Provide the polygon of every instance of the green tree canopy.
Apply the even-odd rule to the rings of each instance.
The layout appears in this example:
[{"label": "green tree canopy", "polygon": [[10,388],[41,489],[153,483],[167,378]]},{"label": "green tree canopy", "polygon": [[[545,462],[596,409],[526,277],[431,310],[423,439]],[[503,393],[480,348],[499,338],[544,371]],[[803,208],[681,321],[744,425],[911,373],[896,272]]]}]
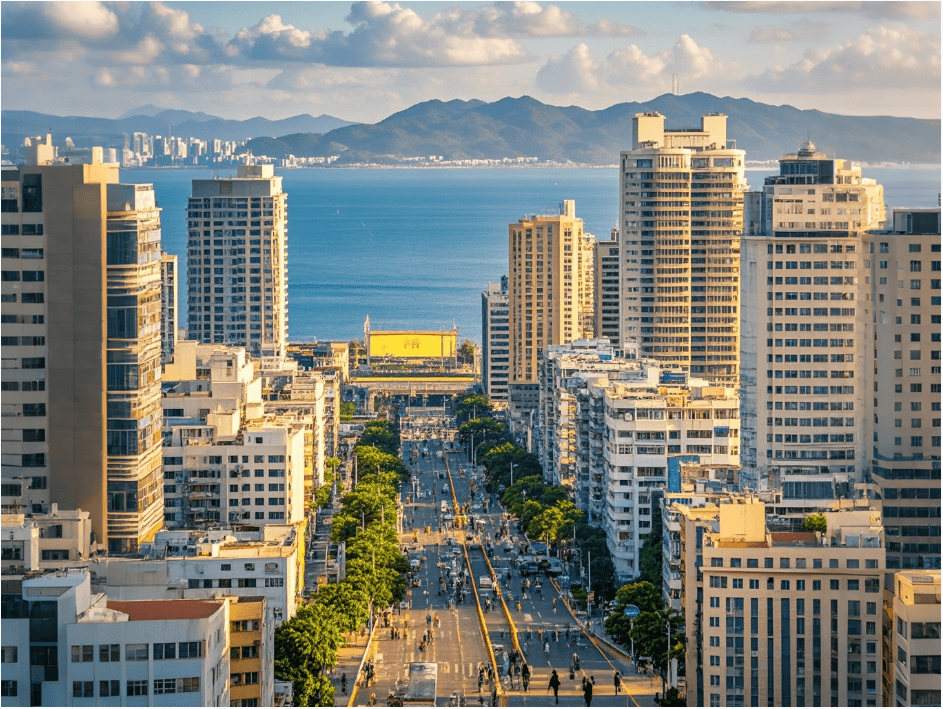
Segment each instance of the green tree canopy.
[{"label": "green tree canopy", "polygon": [[331,611],[321,605],[300,605],[295,617],[283,622],[275,631],[275,678],[293,682],[296,706],[333,706],[333,685],[329,688],[317,678],[336,664],[338,649],[343,642],[341,631]]},{"label": "green tree canopy", "polygon": [[344,633],[354,633],[368,620],[369,594],[365,589],[354,586],[350,581],[346,579],[336,584],[328,584],[319,589],[316,599],[317,604],[324,606],[332,615],[340,631]]},{"label": "green tree canopy", "polygon": [[456,418],[459,424],[466,422],[472,418],[483,417],[490,417],[492,413],[492,409],[490,401],[488,397],[483,395],[470,393],[460,396],[455,405],[455,412]]},{"label": "green tree canopy", "polygon": [[820,532],[824,534],[827,532],[827,519],[824,514],[813,513],[806,516],[803,522],[803,530],[811,532]]}]

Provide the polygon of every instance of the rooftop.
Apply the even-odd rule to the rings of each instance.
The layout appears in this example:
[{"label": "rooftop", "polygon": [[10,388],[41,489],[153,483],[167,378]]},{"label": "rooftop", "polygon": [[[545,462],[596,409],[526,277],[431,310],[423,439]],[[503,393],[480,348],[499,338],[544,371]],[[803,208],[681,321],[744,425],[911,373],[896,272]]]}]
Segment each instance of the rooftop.
[{"label": "rooftop", "polygon": [[107,600],[107,607],[111,610],[117,611],[128,615],[130,621],[185,620],[209,618],[224,604],[220,601],[175,599],[171,600],[124,601]]}]

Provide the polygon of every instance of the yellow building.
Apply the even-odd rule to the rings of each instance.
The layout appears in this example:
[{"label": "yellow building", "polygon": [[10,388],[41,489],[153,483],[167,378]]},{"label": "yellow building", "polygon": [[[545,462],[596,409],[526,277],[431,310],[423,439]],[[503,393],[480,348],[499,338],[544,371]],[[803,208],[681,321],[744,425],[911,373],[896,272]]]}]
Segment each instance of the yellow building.
[{"label": "yellow building", "polygon": [[592,272],[592,243],[583,232],[583,221],[575,216],[575,201],[565,200],[559,215],[525,217],[509,225],[509,248],[510,270],[509,284],[510,356],[509,394],[512,418],[519,418],[523,410],[531,410],[536,407],[539,357],[545,348],[553,344],[564,344],[582,338],[587,295],[592,292],[592,284],[583,284],[586,274]]},{"label": "yellow building", "polygon": [[246,596],[242,597],[230,597],[230,707],[245,707],[273,706],[273,660],[272,634],[263,632],[267,599],[263,596]]}]

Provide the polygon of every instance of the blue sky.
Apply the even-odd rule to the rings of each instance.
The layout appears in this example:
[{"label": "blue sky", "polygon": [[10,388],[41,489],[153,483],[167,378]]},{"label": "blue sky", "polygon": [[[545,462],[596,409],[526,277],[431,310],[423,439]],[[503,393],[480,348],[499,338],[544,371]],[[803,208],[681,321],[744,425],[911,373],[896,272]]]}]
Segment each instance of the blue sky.
[{"label": "blue sky", "polygon": [[4,1],[0,6],[2,107],[58,114],[116,117],[144,103],[241,119],[259,115],[274,119],[305,113],[326,113],[352,121],[374,122],[425,99],[480,99],[488,101],[527,94],[547,103],[599,109],[626,101],[643,101],[671,91],[672,76],[677,74],[681,93],[701,91],[842,114],[940,117],[940,2],[896,2],[560,2],[447,3],[443,2],[162,2],[148,3],[64,2],[23,3]]}]

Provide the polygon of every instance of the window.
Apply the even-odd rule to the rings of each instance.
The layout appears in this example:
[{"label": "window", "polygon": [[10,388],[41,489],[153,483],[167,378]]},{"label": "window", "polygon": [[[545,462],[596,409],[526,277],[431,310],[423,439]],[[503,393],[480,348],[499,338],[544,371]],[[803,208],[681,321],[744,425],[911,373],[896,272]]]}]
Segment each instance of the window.
[{"label": "window", "polygon": [[148,680],[129,680],[127,683],[127,696],[148,696]]},{"label": "window", "polygon": [[71,661],[75,663],[94,662],[94,645],[84,645],[82,646],[71,646]]},{"label": "window", "polygon": [[9,680],[2,680],[0,683],[0,696],[17,697],[17,681]]},{"label": "window", "polygon": [[109,645],[99,645],[99,662],[120,662],[120,645],[116,644]]},{"label": "window", "polygon": [[103,680],[99,682],[99,696],[104,697],[115,697],[120,696],[120,680]]},{"label": "window", "polygon": [[73,698],[81,698],[94,697],[94,681],[73,681],[73,685],[72,694]]},{"label": "window", "polygon": [[176,643],[156,643],[154,646],[154,660],[169,660],[176,659]]},{"label": "window", "polygon": [[149,646],[146,644],[126,644],[126,661],[147,661],[149,653],[148,652]]},{"label": "window", "polygon": [[203,641],[198,641],[194,642],[183,642],[179,643],[179,652],[178,657],[181,659],[202,657],[204,653],[204,646]]},{"label": "window", "polygon": [[16,663],[18,655],[18,650],[17,646],[2,646],[2,663]]}]

